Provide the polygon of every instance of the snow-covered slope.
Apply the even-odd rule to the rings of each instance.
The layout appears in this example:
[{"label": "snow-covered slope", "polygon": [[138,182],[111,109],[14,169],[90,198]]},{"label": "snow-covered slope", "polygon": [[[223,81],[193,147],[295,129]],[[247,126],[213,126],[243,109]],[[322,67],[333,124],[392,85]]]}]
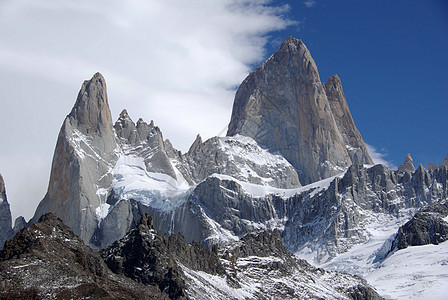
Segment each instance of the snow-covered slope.
[{"label": "snow-covered slope", "polygon": [[114,168],[113,173],[114,179],[111,186],[113,193],[117,199],[124,200],[128,200],[132,199],[143,204],[165,212],[171,211],[181,205],[186,199],[189,194],[188,192],[191,188],[187,181],[183,177],[176,167],[172,166],[176,173],[176,179],[166,174],[161,173],[147,172],[143,158],[131,155],[123,155],[118,160]]},{"label": "snow-covered slope", "polygon": [[[366,270],[364,275],[368,282],[374,286],[381,295],[387,299],[425,299],[438,300],[447,299],[448,295],[448,242],[444,242],[438,245],[432,245],[415,246],[400,250],[394,253],[383,262],[375,266],[371,266],[371,270]],[[370,267],[367,263],[366,267]]]},{"label": "snow-covered slope", "polygon": [[231,176],[240,181],[266,186],[282,188],[292,188],[300,186],[299,177],[295,169],[283,156],[269,152],[268,149],[263,148],[251,138],[239,135],[231,137],[214,137],[204,142],[198,137],[185,156],[193,177],[197,183],[202,181],[214,173]]}]

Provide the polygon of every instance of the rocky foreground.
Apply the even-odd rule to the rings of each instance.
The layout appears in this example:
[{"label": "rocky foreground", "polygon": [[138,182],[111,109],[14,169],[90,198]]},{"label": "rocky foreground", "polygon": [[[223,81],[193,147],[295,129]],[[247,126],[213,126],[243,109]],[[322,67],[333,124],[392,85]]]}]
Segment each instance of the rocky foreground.
[{"label": "rocky foreground", "polygon": [[261,231],[246,235],[237,243],[230,247],[222,248],[215,247],[211,250],[204,249],[197,243],[186,243],[182,235],[172,235],[168,237],[162,235],[153,228],[152,218],[144,215],[137,227],[127,234],[124,238],[98,253],[87,246],[62,221],[51,214],[45,214],[40,218],[39,222],[22,230],[11,240],[7,241],[4,248],[0,253],[0,299],[176,299],[203,299],[204,295],[212,299],[262,299],[271,298],[296,299],[382,299],[363,279],[351,275],[334,272],[329,272],[313,267],[304,261],[296,259],[285,247],[277,230],[271,233]]}]

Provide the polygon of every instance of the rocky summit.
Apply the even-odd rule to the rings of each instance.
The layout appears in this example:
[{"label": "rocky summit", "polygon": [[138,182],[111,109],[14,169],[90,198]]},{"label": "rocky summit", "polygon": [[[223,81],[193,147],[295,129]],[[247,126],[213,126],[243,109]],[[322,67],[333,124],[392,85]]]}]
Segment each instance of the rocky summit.
[{"label": "rocky summit", "polygon": [[[433,296],[448,275],[443,258],[448,252],[446,202],[448,198],[448,156],[441,165],[430,164],[427,169],[420,164],[416,169],[409,154],[397,171],[373,162],[351,115],[339,77],[335,74],[322,84],[314,60],[302,41],[288,37],[275,53],[248,76],[237,90],[227,136],[202,140],[199,134],[187,153],[177,151],[154,122],[134,121],[124,109],[114,124],[109,108],[105,78],[99,73],[84,82],[72,109],[61,126],[54,154],[48,190],[29,223],[19,217],[11,229],[11,217],[2,179],[0,183],[0,238],[6,240],[18,231],[14,240],[5,243],[4,258],[5,297],[36,296],[46,293],[59,298],[84,296],[84,286],[93,296],[118,297],[123,293],[131,298],[139,298],[139,291],[168,298],[255,299],[275,298],[378,299],[377,289],[385,297],[405,299],[423,295]],[[39,287],[55,277],[57,267],[67,279],[53,286]],[[407,257],[413,257],[421,264],[416,268],[408,268]],[[30,286],[19,279],[28,274],[33,275]],[[42,249],[55,249],[44,256]],[[91,248],[101,252],[101,258]]]},{"label": "rocky summit", "polygon": [[5,185],[3,178],[0,173],[0,250],[2,249],[5,241],[9,239],[13,236],[12,221],[11,213],[9,204],[7,200]]},{"label": "rocky summit", "polygon": [[117,151],[117,144],[108,103],[105,79],[100,73],[96,73],[91,80],[85,81],[82,86],[74,106],[69,115],[65,118],[58,137],[54,153],[48,189],[47,193],[39,205],[31,222],[36,222],[42,214],[51,212],[60,218],[84,240],[90,239],[97,225],[96,209],[106,197],[105,193],[112,182],[110,171],[118,158]]},{"label": "rocky summit", "polygon": [[257,68],[243,81],[236,94],[230,123],[228,129],[227,136],[233,136],[237,134],[251,137],[260,144],[273,152],[280,152],[296,169],[302,184],[308,184],[338,174],[353,163],[362,164],[372,162],[365,145],[354,123],[346,102],[341,83],[338,76],[331,77],[326,84],[321,83],[316,64],[304,43],[300,40],[290,37],[284,41],[276,52],[265,62]]}]

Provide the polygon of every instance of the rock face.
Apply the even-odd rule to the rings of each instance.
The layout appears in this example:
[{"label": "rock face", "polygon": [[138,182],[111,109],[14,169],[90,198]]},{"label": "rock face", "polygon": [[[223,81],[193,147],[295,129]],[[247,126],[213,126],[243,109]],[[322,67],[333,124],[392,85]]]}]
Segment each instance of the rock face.
[{"label": "rock face", "polygon": [[228,129],[227,136],[233,136],[239,134],[250,137],[271,151],[281,153],[296,169],[302,184],[308,184],[338,174],[354,162],[359,164],[372,162],[362,139],[354,124],[344,96],[339,78],[333,75],[324,86],[321,82],[316,65],[308,50],[302,41],[289,37],[282,44],[276,52],[245,79],[236,93],[231,119]]},{"label": "rock face", "polygon": [[20,216],[18,217],[17,217],[14,223],[14,225],[13,230],[15,234],[24,228],[28,225],[24,217]]},{"label": "rock face", "polygon": [[342,135],[344,144],[348,152],[352,162],[354,164],[372,163],[368,151],[359,131],[357,129],[351,114],[343,91],[342,84],[338,75],[334,75],[327,80],[327,81],[324,85],[328,101],[329,101],[332,113],[337,125],[337,127]]},{"label": "rock face", "polygon": [[403,172],[413,172],[416,170],[413,163],[413,160],[410,154],[408,153],[405,158],[404,163],[398,167],[398,171]]},{"label": "rock face", "polygon": [[448,223],[444,220],[448,215],[448,200],[443,200],[445,201],[437,202],[424,208],[414,215],[412,219],[402,226],[400,227],[393,243],[391,251],[394,251],[406,248],[409,246],[416,246],[430,244],[438,244],[448,240]]},{"label": "rock face", "polygon": [[104,299],[164,299],[164,295],[155,287],[142,285],[123,276],[117,275],[111,272],[103,261],[98,253],[83,244],[82,240],[77,237],[70,228],[64,225],[61,220],[50,214],[41,216],[39,222],[22,230],[11,240],[6,243],[4,248],[0,253],[0,298],[5,299],[85,299],[89,298]]},{"label": "rock face", "polygon": [[203,142],[199,135],[186,155],[191,171],[192,176],[196,182],[200,182],[215,173],[232,176],[236,179],[261,185],[267,185],[280,188],[292,188],[301,186],[299,180],[298,175],[293,166],[285,159],[280,155],[275,155],[262,148],[252,139],[244,136],[224,137],[215,137]]},{"label": "rock face", "polygon": [[[221,284],[216,284],[217,277],[209,276],[183,268],[186,275],[193,280],[187,282],[187,293],[194,298],[200,298],[206,295],[213,299],[280,299],[383,299],[365,281],[358,277],[346,274],[331,272],[313,267],[305,261],[296,258],[284,247],[279,231],[267,232],[262,230],[247,234],[238,242],[218,250],[220,260],[226,271],[227,277],[225,281],[221,280]],[[201,282],[200,286],[194,282]]]},{"label": "rock face", "polygon": [[[119,142],[124,154],[138,156],[144,158],[146,169],[149,172],[166,174],[176,180],[181,176],[190,184],[194,183],[183,161],[183,157],[181,153],[173,148],[169,140],[164,140],[161,130],[151,121],[149,125],[140,118],[136,125],[125,110],[123,110],[114,126]],[[180,170],[176,170],[176,165]]]},{"label": "rock face", "polygon": [[3,178],[0,173],[0,251],[3,247],[4,242],[11,238],[14,233],[12,229],[12,220],[10,208],[9,204],[7,200],[5,185]]},{"label": "rock face", "polygon": [[115,273],[124,275],[133,279],[146,285],[156,285],[162,293],[168,294],[171,299],[180,299],[186,297],[186,290],[185,276],[181,268],[178,264],[182,265],[193,270],[203,271],[213,274],[223,273],[224,271],[216,254],[202,248],[200,244],[187,244],[181,235],[172,235],[168,238],[157,232],[153,227],[152,218],[144,214],[137,227],[122,239],[102,251],[102,256],[107,264]]},{"label": "rock face", "polygon": [[42,214],[51,212],[60,218],[78,235],[85,241],[89,241],[92,236],[97,225],[96,209],[106,201],[107,191],[112,182],[112,176],[111,171],[118,157],[118,151],[107,96],[105,79],[97,72],[92,79],[84,82],[79,93],[75,104],[70,114],[66,117],[59,134],[54,154],[48,190],[46,195],[39,205],[31,222],[35,223]]},{"label": "rock face", "polygon": [[187,244],[181,235],[163,236],[152,226],[152,218],[144,214],[136,228],[119,241],[102,251],[102,256],[110,268],[118,274],[122,274],[147,285],[154,284],[172,299],[181,299],[189,297],[196,299],[205,297],[209,299],[239,299],[243,298],[256,299],[277,298],[290,299],[318,297],[344,299],[382,299],[363,279],[349,275],[316,269],[304,261],[296,259],[285,247],[278,231],[270,232],[260,231],[246,235],[237,243],[225,248],[213,247],[213,251],[205,250],[197,243]]},{"label": "rock face", "polygon": [[444,166],[448,167],[448,154],[447,154],[441,165]]}]

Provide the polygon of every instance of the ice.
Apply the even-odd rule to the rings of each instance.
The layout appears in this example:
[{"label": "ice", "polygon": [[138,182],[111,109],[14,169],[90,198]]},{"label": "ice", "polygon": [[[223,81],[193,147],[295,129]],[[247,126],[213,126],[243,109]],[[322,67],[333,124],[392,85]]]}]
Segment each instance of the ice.
[{"label": "ice", "polygon": [[265,197],[270,194],[277,195],[285,199],[289,198],[297,194],[299,194],[313,190],[311,196],[320,192],[328,188],[333,180],[336,178],[342,178],[346,172],[343,172],[339,174],[320,181],[315,182],[311,184],[299,188],[289,189],[282,189],[269,186],[261,185],[254,184],[238,180],[233,177],[227,175],[217,174],[212,174],[211,177],[220,178],[218,179],[223,180],[234,181],[241,185],[245,193],[250,195],[256,198],[261,198]]},{"label": "ice", "polygon": [[124,199],[128,200],[132,199],[146,205],[165,212],[171,211],[180,206],[186,199],[189,194],[191,188],[174,165],[173,168],[176,172],[177,180],[168,175],[160,173],[147,172],[143,158],[131,155],[123,155],[118,160],[113,170],[114,180],[112,185],[114,193],[118,195],[119,199]]}]

